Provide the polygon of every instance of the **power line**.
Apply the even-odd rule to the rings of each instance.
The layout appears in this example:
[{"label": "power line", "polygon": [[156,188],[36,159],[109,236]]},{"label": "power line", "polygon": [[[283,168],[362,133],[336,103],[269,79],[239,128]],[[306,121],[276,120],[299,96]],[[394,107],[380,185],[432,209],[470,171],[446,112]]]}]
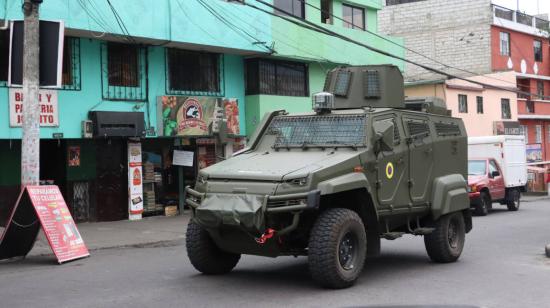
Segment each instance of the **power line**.
[{"label": "power line", "polygon": [[124,22],[113,5],[112,4],[110,0],[106,0],[114,16],[116,21],[125,37],[127,39],[132,43],[137,44],[137,42],[134,38],[130,33],[124,23]]},{"label": "power line", "polygon": [[[474,72],[464,69],[447,64],[423,54],[408,47],[404,45],[398,43],[386,37],[375,32],[373,32],[364,27],[362,30],[381,39],[404,49],[412,53],[422,57],[440,65],[446,68],[454,69],[466,73],[473,75],[481,75],[478,73]],[[329,11],[316,6],[310,3],[305,0],[297,0],[312,8],[313,8],[321,12],[329,15],[335,19],[345,22],[347,24],[351,24],[350,22],[340,17],[333,14]],[[485,76],[488,78],[515,85],[515,83],[489,76]]]},{"label": "power line", "polygon": [[[307,20],[303,20],[291,15],[295,19],[300,21],[299,23],[294,21],[292,22],[302,27],[340,39],[362,47],[385,56],[391,58],[415,65],[429,71],[451,78],[462,80],[488,88],[493,89],[516,93],[518,94],[533,95],[532,93],[517,90],[485,83],[454,75],[446,72],[402,57],[358,41],[325,28]],[[276,17],[282,18],[288,20],[283,16],[279,15],[249,3],[245,1],[244,4],[255,9]],[[254,0],[254,1],[271,8],[284,14],[288,14],[287,12],[262,0]]]}]

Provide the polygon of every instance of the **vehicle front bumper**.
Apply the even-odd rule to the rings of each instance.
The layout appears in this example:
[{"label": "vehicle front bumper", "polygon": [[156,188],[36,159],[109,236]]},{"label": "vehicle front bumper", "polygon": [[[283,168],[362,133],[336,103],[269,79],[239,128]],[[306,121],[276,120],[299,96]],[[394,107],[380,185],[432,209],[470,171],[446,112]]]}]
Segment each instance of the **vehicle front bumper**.
[{"label": "vehicle front bumper", "polygon": [[474,206],[479,204],[480,200],[480,192],[470,192],[468,193],[469,197],[471,206]]}]

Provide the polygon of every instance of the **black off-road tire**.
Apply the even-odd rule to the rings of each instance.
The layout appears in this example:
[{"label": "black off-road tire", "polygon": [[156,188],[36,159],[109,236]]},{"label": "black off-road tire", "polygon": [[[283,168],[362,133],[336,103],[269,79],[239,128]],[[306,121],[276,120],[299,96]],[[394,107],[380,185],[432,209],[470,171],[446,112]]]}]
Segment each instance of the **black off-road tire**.
[{"label": "black off-road tire", "polygon": [[206,230],[199,225],[193,222],[189,222],[186,235],[186,248],[189,259],[194,268],[204,274],[211,275],[216,275],[225,274],[231,271],[237,264],[240,258],[240,254],[236,254],[223,251],[218,248]]},{"label": "black off-road tire", "polygon": [[455,212],[441,217],[434,223],[435,230],[430,234],[424,236],[425,247],[429,256],[432,261],[440,263],[446,263],[455,262],[461,255],[465,241],[465,224],[463,214],[460,212]]},{"label": "black off-road tire", "polygon": [[477,216],[485,216],[488,214],[491,207],[492,202],[491,198],[487,192],[482,191],[480,194],[479,202],[477,203],[475,207],[475,211],[474,211]]},{"label": "black off-road tire", "polygon": [[308,255],[309,269],[313,279],[324,287],[337,289],[344,288],[351,286],[355,283],[362,271],[365,262],[366,254],[366,235],[365,228],[361,219],[356,212],[348,209],[337,208],[327,210],[320,215],[316,221],[310,233]]},{"label": "black off-road tire", "polygon": [[506,202],[507,207],[509,211],[518,211],[520,206],[520,199],[521,195],[518,189],[513,189],[508,192]]}]

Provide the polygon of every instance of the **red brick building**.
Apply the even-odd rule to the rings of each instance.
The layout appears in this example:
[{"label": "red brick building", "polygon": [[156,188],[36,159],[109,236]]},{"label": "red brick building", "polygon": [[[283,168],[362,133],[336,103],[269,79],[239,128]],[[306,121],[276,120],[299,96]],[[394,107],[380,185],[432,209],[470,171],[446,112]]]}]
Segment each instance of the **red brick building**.
[{"label": "red brick building", "polygon": [[531,94],[518,94],[518,118],[528,145],[528,160],[530,172],[530,190],[540,191],[545,189],[545,169],[550,168],[550,52],[548,20],[539,18],[493,5],[493,15],[494,21],[491,27],[491,58],[493,71],[514,70],[517,74],[517,89]]}]

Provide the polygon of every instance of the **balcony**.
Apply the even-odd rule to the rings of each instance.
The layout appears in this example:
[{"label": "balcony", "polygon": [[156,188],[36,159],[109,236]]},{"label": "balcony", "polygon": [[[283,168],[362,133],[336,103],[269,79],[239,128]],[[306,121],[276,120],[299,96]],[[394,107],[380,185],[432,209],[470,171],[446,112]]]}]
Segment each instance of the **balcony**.
[{"label": "balcony", "polygon": [[540,36],[548,36],[550,28],[550,21],[534,16],[493,4],[492,6],[493,14],[493,25],[499,26],[522,32]]}]

